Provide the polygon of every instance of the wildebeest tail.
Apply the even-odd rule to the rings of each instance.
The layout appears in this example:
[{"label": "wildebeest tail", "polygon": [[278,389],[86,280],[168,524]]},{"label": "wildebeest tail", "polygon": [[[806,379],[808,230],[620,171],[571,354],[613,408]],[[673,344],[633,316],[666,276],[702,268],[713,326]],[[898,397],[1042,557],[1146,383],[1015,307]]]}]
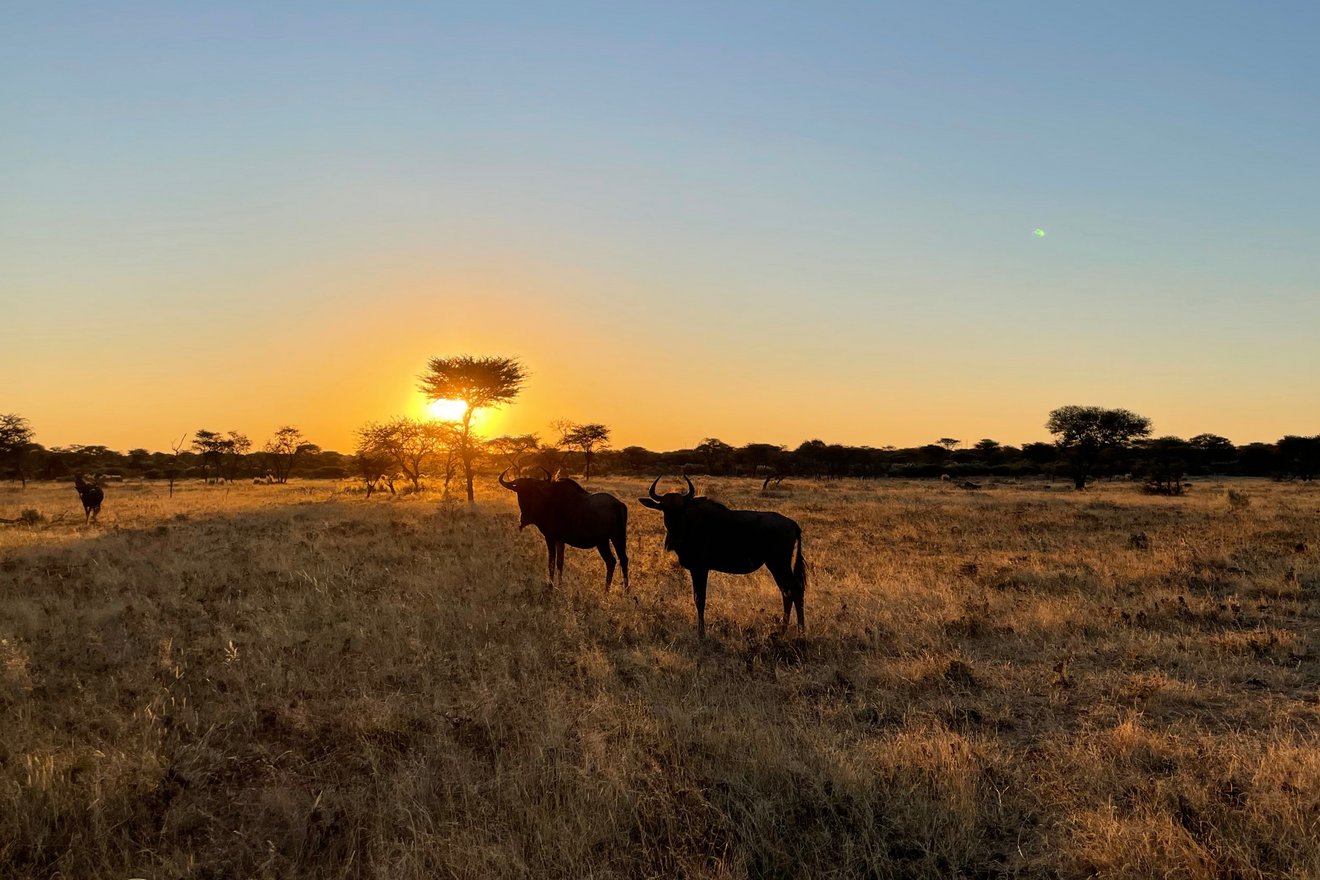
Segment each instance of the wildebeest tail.
[{"label": "wildebeest tail", "polygon": [[801,532],[797,538],[797,547],[796,556],[794,564],[794,574],[800,585],[801,592],[805,593],[807,581],[807,571],[805,562],[802,551],[802,543]]}]

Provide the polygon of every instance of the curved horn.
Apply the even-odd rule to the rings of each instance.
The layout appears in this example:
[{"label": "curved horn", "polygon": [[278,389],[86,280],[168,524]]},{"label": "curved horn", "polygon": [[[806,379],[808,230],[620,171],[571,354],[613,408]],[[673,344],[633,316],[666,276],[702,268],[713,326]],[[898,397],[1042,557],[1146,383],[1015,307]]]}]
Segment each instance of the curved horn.
[{"label": "curved horn", "polygon": [[499,482],[501,486],[512,491],[516,491],[512,481],[506,481],[505,476],[510,468],[506,468],[499,476]]},{"label": "curved horn", "polygon": [[545,480],[550,481],[554,479],[553,475],[543,466],[538,465],[538,467],[545,475]]},{"label": "curved horn", "polygon": [[695,496],[695,488],[690,480],[686,474],[684,474],[684,478],[687,484],[688,490],[687,494],[683,497],[691,497]]},{"label": "curved horn", "polygon": [[661,477],[657,477],[653,482],[648,492],[649,496],[652,500],[659,501],[661,500],[655,490],[658,483]]}]

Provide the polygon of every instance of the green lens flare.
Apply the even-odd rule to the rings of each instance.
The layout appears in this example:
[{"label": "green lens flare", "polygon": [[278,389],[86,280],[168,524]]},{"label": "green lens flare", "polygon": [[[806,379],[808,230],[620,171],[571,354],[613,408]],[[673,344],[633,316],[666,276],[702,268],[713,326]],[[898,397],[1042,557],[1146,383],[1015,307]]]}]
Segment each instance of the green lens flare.
[{"label": "green lens flare", "polygon": [[1033,234],[1037,237],[1045,237],[1046,233],[1042,228],[1036,228]]}]

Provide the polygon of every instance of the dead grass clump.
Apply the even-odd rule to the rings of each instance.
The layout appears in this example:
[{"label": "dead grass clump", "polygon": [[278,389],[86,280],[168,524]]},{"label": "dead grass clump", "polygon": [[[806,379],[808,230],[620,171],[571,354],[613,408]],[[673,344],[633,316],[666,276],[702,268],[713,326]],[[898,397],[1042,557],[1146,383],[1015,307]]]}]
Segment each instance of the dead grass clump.
[{"label": "dead grass clump", "polygon": [[1224,501],[1229,509],[1235,511],[1242,511],[1246,509],[1250,506],[1251,500],[1250,496],[1244,492],[1231,489],[1226,489],[1223,494]]},{"label": "dead grass clump", "polygon": [[[1110,729],[1087,732],[1077,744],[1054,756],[1060,763],[1046,765],[1060,780],[1084,765],[1094,770],[1088,787],[1055,790],[1067,806],[1068,820],[1054,832],[1058,849],[1049,859],[1064,875],[1221,877],[1226,876],[1307,877],[1320,867],[1312,831],[1297,821],[1303,811],[1320,809],[1316,789],[1300,787],[1314,780],[1320,766],[1314,741],[1272,737],[1260,743],[1233,733],[1214,737],[1153,730],[1138,716],[1131,716]],[[1283,773],[1294,773],[1295,782],[1284,781]]]}]

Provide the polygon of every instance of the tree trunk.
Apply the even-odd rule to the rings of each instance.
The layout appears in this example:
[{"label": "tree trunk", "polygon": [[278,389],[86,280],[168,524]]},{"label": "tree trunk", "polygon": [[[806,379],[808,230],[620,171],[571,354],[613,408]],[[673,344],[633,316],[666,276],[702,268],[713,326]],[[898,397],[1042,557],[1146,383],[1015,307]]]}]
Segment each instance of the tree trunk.
[{"label": "tree trunk", "polygon": [[463,429],[461,441],[461,456],[463,463],[465,476],[467,500],[470,505],[475,504],[474,491],[474,484],[473,463],[474,453],[471,446],[470,424],[473,410],[469,407],[464,411],[463,422]]}]

